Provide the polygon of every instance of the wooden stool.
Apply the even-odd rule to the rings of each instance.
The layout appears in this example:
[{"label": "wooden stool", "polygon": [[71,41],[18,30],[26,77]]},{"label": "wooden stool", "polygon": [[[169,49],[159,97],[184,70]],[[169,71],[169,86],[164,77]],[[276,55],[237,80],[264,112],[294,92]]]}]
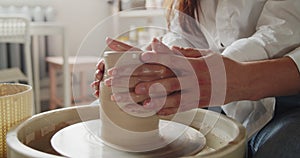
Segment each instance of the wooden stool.
[{"label": "wooden stool", "polygon": [[[86,72],[88,70],[94,69],[97,63],[97,61],[98,57],[90,56],[70,56],[68,59],[68,63],[70,72],[62,72],[65,73],[70,73],[70,75],[72,75],[72,71],[74,66],[76,65],[76,72],[80,72],[80,97],[78,98],[82,99],[87,96],[87,89],[86,82],[87,84],[86,75],[87,77]],[[57,70],[62,70],[63,68],[63,58],[59,56],[54,56],[56,57],[47,57],[46,60],[49,65],[49,69],[50,87],[50,105],[49,109],[55,109],[59,106],[63,106],[63,101],[59,98],[58,98],[56,93],[57,91],[57,81],[56,76]],[[71,102],[73,101],[73,97],[71,95]],[[71,80],[70,83],[71,85]]]}]

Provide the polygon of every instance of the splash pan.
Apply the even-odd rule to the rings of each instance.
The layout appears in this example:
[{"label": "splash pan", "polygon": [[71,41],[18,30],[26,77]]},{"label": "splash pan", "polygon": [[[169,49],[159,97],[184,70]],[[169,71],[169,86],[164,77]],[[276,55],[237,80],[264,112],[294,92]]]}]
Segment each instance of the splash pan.
[{"label": "splash pan", "polygon": [[[79,106],[55,110],[35,115],[9,131],[7,135],[6,140],[8,147],[8,158],[23,158],[36,157],[59,158],[66,157],[67,152],[60,151],[58,152],[51,146],[51,141],[58,133],[73,127],[80,128],[75,126],[81,126],[83,122],[92,124],[94,120],[99,119],[99,106]],[[201,109],[197,109],[195,118],[189,126],[192,131],[199,131],[206,137],[206,143],[203,149],[199,151],[199,146],[188,150],[190,153],[196,151],[198,152],[191,157],[212,158],[238,158],[245,157],[247,149],[246,142],[246,132],[244,127],[235,121],[227,117],[211,111]],[[82,134],[81,138],[73,137],[72,142],[67,142],[68,146],[74,146],[77,140],[75,139],[81,139],[95,145],[99,151],[94,154],[100,154],[104,157],[111,157],[106,155],[108,150],[114,150],[118,155],[113,157],[132,157],[132,153],[116,150],[110,147],[99,144],[89,133]],[[180,149],[184,152],[188,138],[182,138],[175,146],[181,145]],[[93,155],[77,155],[74,157],[98,157]],[[135,152],[140,157],[160,157],[155,155],[142,156]],[[182,115],[182,119],[192,114],[187,112]],[[182,137],[189,137],[194,135],[189,132]],[[83,113],[88,114],[86,118],[79,117]],[[170,120],[169,118],[163,118],[166,122]],[[178,157],[174,153],[174,156],[164,156],[167,157]],[[178,121],[178,124],[183,125],[183,122]],[[87,150],[82,148],[76,151]],[[156,153],[161,154],[165,151],[157,152]],[[206,127],[212,127],[208,131]],[[200,133],[191,132],[197,135]],[[91,131],[80,131],[82,132],[89,132]],[[98,148],[98,146],[102,146],[102,148]],[[201,139],[196,138],[196,139],[201,141]],[[80,132],[79,130],[75,132]]]}]

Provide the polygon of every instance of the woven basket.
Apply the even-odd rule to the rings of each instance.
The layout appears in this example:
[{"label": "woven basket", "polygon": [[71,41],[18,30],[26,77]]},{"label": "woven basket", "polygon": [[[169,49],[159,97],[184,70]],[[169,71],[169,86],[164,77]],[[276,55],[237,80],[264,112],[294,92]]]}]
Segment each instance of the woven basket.
[{"label": "woven basket", "polygon": [[0,128],[1,132],[0,139],[0,157],[6,157],[6,149],[7,151],[6,142],[6,135],[8,131],[11,127],[32,116],[33,112],[33,96],[32,87],[28,85],[20,84],[19,84],[0,83]]}]

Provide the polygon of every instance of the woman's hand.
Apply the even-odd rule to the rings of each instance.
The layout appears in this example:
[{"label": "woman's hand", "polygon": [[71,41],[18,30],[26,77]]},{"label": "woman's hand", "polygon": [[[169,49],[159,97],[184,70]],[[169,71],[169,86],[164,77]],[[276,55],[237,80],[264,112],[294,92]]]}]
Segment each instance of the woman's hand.
[{"label": "woman's hand", "polygon": [[[151,108],[158,109],[157,105],[161,102],[162,97],[158,97],[164,93],[158,89],[158,91],[152,91],[157,97],[149,98],[149,89],[158,83],[164,87],[168,96],[165,101],[163,108],[157,113],[166,115],[175,113],[178,109],[179,103],[181,103],[181,96],[184,96],[185,100],[185,107],[181,107],[181,111],[185,111],[196,107],[191,107],[195,102],[198,108],[199,101],[201,105],[208,105],[210,97],[210,77],[207,73],[207,67],[204,58],[199,58],[204,54],[208,54],[211,52],[207,50],[198,50],[190,48],[183,49],[185,48],[174,47],[170,48],[166,46],[158,40],[154,39],[151,44],[152,52],[144,53],[141,57],[142,60],[147,63],[136,69],[131,75],[129,88],[133,89],[130,95],[120,93],[111,95],[112,100],[120,102],[127,102],[132,99],[143,104],[145,108]],[[115,67],[109,70],[108,73],[111,77],[104,81],[107,86],[124,87],[124,78],[129,75],[126,70],[129,66],[127,67]],[[193,88],[196,86],[191,84],[192,83],[199,84],[198,78],[201,78],[201,84],[206,86],[201,87],[201,93],[202,95],[201,102],[198,100],[199,96],[195,97],[193,94]],[[187,89],[183,89],[180,85],[179,80],[186,81]],[[202,71],[204,77],[198,77],[199,73],[197,75],[193,72],[198,69]],[[187,67],[183,65],[191,62],[192,67]],[[169,68],[163,65],[158,63],[166,63]],[[181,76],[176,76],[173,71],[175,71]],[[197,80],[191,83],[190,79]],[[198,59],[203,61],[197,63]]]},{"label": "woman's hand", "polygon": [[[104,82],[107,86],[111,86],[112,82],[117,87],[121,87],[128,86],[128,88],[132,88],[136,85],[142,82],[154,82],[154,81],[166,78],[171,78],[176,79],[174,73],[167,67],[160,64],[144,64],[136,69],[131,75],[130,80],[130,85],[124,85],[125,78],[129,76],[127,69],[131,69],[130,64],[126,67],[118,67],[120,68],[115,67],[109,70],[108,71],[108,75],[113,76],[105,80]],[[199,57],[200,56],[199,52],[194,52],[190,51],[187,53],[183,52],[183,54],[177,51],[170,50],[170,49],[158,40],[155,37],[148,48],[163,54],[174,53],[181,56]],[[115,45],[122,45],[122,50],[131,49],[133,48],[125,44],[125,49],[123,44],[119,42],[114,40],[110,48],[116,49],[120,50],[120,46]],[[130,100],[130,98],[125,98],[126,94],[116,94],[112,96],[113,100],[126,101]],[[96,74],[97,81],[94,82],[97,87],[102,77],[103,72],[100,72],[99,76],[99,69]],[[149,94],[141,95],[133,94],[133,91],[131,97],[135,100],[135,98],[149,98]],[[103,71],[103,64],[100,64],[99,68]],[[97,88],[97,92],[99,92]],[[143,100],[138,100],[141,101]]]},{"label": "woman's hand", "polygon": [[[96,70],[94,76],[95,76],[95,80],[91,83],[91,86],[94,90],[94,96],[98,98],[100,94],[99,87],[101,80],[102,82],[104,70],[105,69],[104,60],[102,59],[97,63],[96,68]],[[111,50],[118,51],[130,51],[128,50],[137,51],[142,51],[141,49],[127,44],[111,38],[107,37],[106,40],[107,45]],[[151,75],[163,77],[166,76],[170,76],[171,73],[164,67],[162,66],[154,66],[153,72],[154,73],[145,71],[148,68],[144,67],[143,71],[144,72],[140,74],[141,76],[146,75]],[[153,39],[152,43],[147,46],[146,49],[147,51],[151,51],[154,44],[155,43],[160,42],[156,39],[157,38]],[[139,81],[143,81],[145,80],[141,80]],[[112,72],[112,70],[109,71]],[[158,46],[157,44],[156,47]],[[121,72],[123,71],[118,71]]]},{"label": "woman's hand", "polygon": [[[173,75],[155,79],[150,81],[146,81],[140,82],[134,86],[134,91],[131,97],[138,97],[143,98],[143,107],[157,110],[159,115],[168,115],[173,114],[179,111],[186,111],[198,107],[219,106],[229,102],[241,99],[244,95],[241,92],[240,86],[243,86],[243,78],[236,78],[234,74],[243,72],[243,64],[234,61],[220,55],[209,50],[201,50],[190,48],[185,48],[175,47],[169,48],[157,40],[153,40],[152,45],[153,51],[143,53],[141,56],[141,60],[146,63],[165,63],[171,71],[176,71],[177,76]],[[127,74],[122,74],[122,69],[115,68],[110,73],[113,77],[108,83],[117,86],[122,80],[121,76]],[[163,90],[159,88],[151,92],[158,94],[151,98],[149,96],[150,88],[158,84],[163,86],[167,96],[164,101],[163,97],[159,97],[159,94],[163,94]],[[125,98],[129,95],[119,94],[114,94],[112,99],[118,101],[127,101],[131,98]],[[155,68],[154,65],[145,65],[150,72],[155,72],[154,69],[165,69],[166,67],[161,65]],[[137,78],[147,75],[143,73],[143,67],[134,71]],[[199,87],[200,95],[194,98],[195,91],[197,87]],[[192,66],[190,67],[183,66],[188,62]],[[114,75],[113,71],[121,73],[117,75]],[[188,85],[183,87],[180,85]],[[180,83],[181,80],[185,83]],[[182,98],[186,98],[183,101]],[[195,83],[198,85],[193,85]]]},{"label": "woman's hand", "polygon": [[[97,63],[96,68],[95,75],[95,80],[92,82],[91,87],[94,88],[94,96],[98,98],[100,94],[99,88],[100,82],[103,78],[104,69],[105,67],[103,59],[102,59]],[[141,49],[134,47],[119,41],[112,39],[108,37],[106,40],[107,46],[111,49],[115,51],[125,51],[132,50],[141,51]]]},{"label": "woman's hand", "polygon": [[[153,99],[145,102],[144,106],[151,108],[161,108],[158,112],[159,115],[168,115],[176,113],[176,112],[185,111],[195,108],[194,104],[197,104],[199,108],[210,106],[220,106],[233,101],[249,99],[249,92],[247,91],[251,86],[248,81],[247,70],[244,63],[237,62],[212,51],[208,50],[200,50],[189,48],[172,47],[170,50],[174,52],[176,55],[168,54],[170,55],[165,55],[157,50],[154,52],[146,52],[142,54],[141,59],[147,63],[158,63],[162,62],[167,63],[173,67],[168,67],[184,75],[171,78],[167,78],[149,82],[140,83],[135,88],[135,92],[140,95],[149,92],[149,87],[155,83],[159,83],[163,85],[168,93],[169,94],[163,106],[164,107],[157,107],[160,100],[160,98],[150,98]],[[188,84],[191,80],[193,75],[196,75],[198,86],[191,85],[186,87],[181,87],[182,83],[179,82],[178,78],[182,78],[183,84]],[[196,98],[190,98],[195,91],[196,86],[200,91],[200,96]],[[184,68],[181,64],[186,62],[187,61],[192,65],[192,70]],[[180,100],[185,97],[188,102]],[[177,54],[182,54],[181,56]]]},{"label": "woman's hand", "polygon": [[[161,53],[159,49],[154,52],[147,52],[142,54],[141,58],[144,62],[149,63],[164,63],[169,66],[170,69],[176,72],[177,76],[166,78],[161,79],[150,82],[144,82],[137,85],[136,84],[135,91],[136,94],[141,95],[149,93],[151,85],[159,83],[159,84],[163,85],[168,95],[165,101],[162,106],[161,104],[162,102],[160,97],[154,97],[144,101],[144,107],[147,108],[160,109],[158,112],[159,115],[168,115],[173,114],[180,111],[186,111],[194,108],[201,107],[206,107],[210,105],[211,93],[211,86],[212,84],[210,71],[207,62],[218,59],[221,59],[220,55],[208,50],[200,50],[189,48],[172,47],[170,50],[173,54],[167,54]],[[195,96],[196,93],[200,96]],[[190,64],[190,66],[186,65]]]}]

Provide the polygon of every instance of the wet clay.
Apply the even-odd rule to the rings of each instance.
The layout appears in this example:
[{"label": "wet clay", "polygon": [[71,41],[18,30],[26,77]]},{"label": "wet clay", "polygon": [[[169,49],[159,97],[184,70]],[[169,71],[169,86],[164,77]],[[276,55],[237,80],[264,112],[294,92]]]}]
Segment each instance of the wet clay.
[{"label": "wet clay", "polygon": [[[123,82],[125,86],[115,87],[110,87],[106,86],[102,81],[100,84],[100,92],[101,90],[100,99],[101,104],[100,109],[100,118],[102,123],[101,134],[101,139],[105,141],[109,145],[116,147],[120,146],[123,149],[128,147],[131,151],[134,150],[134,146],[146,145],[148,146],[155,145],[155,143],[161,141],[160,138],[158,129],[159,119],[156,115],[154,111],[150,111],[143,108],[142,106],[138,105],[136,99],[129,103],[125,103],[121,104],[111,100],[112,93],[125,92],[129,93],[130,85],[131,85],[129,80]],[[131,65],[132,66],[136,65],[137,66],[142,64],[139,58],[141,52],[137,51],[118,52],[114,51],[104,52],[105,71],[104,80],[108,78],[107,71],[116,65],[119,67]],[[135,104],[132,109],[131,113],[127,111],[122,108],[126,106],[126,104]],[[130,71],[128,74],[130,79]]]}]

